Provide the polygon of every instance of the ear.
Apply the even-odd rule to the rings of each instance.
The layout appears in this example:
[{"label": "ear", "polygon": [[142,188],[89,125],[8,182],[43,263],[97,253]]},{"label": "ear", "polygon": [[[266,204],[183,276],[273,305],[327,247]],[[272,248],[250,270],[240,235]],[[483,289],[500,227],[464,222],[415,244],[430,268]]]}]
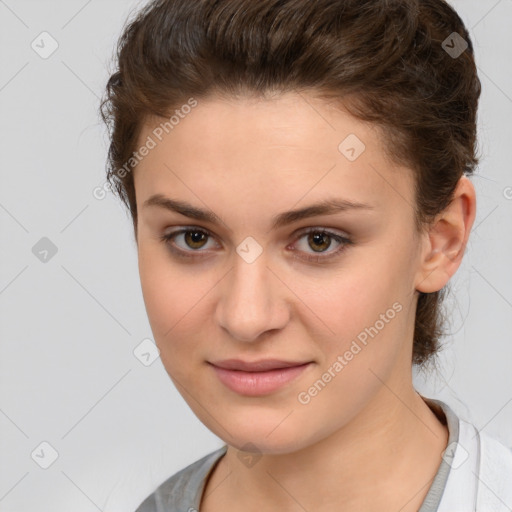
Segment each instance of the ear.
[{"label": "ear", "polygon": [[423,247],[420,265],[417,273],[415,287],[418,291],[428,293],[434,292],[443,288],[461,264],[470,233],[476,214],[476,194],[473,184],[466,176],[462,176],[457,184],[452,201],[446,209],[438,215],[427,233],[423,235]]}]

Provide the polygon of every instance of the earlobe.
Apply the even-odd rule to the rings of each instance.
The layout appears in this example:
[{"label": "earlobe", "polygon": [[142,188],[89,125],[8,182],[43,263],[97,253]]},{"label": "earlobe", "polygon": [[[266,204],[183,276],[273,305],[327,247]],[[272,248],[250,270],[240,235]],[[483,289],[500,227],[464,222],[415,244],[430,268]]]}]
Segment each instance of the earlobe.
[{"label": "earlobe", "polygon": [[461,263],[476,214],[476,194],[473,184],[467,177],[463,176],[458,183],[451,202],[447,208],[437,216],[428,232],[423,235],[424,247],[420,267],[417,278],[416,290],[427,293],[431,293],[442,289],[457,270]]}]

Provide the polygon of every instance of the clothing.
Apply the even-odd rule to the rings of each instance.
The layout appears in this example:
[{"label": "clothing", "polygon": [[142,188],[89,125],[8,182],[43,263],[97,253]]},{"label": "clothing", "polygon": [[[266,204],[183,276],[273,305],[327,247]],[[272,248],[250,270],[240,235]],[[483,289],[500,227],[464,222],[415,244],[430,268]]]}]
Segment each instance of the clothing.
[{"label": "clothing", "polygon": [[[447,448],[430,488],[418,512],[510,512],[512,508],[512,450],[483,432],[478,432],[473,425],[458,417],[447,404],[439,400],[422,397],[443,424],[447,425],[449,433]],[[135,512],[200,512],[199,506],[206,481],[216,464],[227,451],[227,444],[181,470],[165,481],[141,503]]]}]

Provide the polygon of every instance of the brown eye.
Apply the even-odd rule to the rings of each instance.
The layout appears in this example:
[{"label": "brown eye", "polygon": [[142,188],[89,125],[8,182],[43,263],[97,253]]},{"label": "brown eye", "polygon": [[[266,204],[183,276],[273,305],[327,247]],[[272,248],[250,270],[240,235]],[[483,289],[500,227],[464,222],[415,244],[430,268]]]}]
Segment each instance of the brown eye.
[{"label": "brown eye", "polygon": [[[321,228],[310,228],[298,236],[298,240],[306,239],[306,247],[299,250],[294,250],[294,257],[298,259],[319,263],[326,261],[339,255],[346,250],[347,246],[354,243],[349,238],[326,230]],[[331,247],[333,239],[339,246],[336,250],[326,252]],[[319,255],[312,254],[308,248]]]},{"label": "brown eye", "polygon": [[[308,242],[313,249],[318,252],[322,252],[330,247],[331,243],[329,236],[325,233],[312,232],[308,234]],[[318,249],[319,247],[319,251],[314,247],[315,245]]]},{"label": "brown eye", "polygon": [[[303,260],[318,263],[324,262],[341,254],[347,247],[353,243],[348,237],[320,228],[310,228],[298,236],[297,240],[300,241],[304,238],[306,247],[293,248],[294,257]],[[192,227],[186,227],[160,236],[161,241],[165,243],[173,254],[180,258],[200,258],[207,255],[209,251],[201,249],[207,247],[209,239],[214,237],[206,230]],[[333,240],[340,246],[334,250],[328,252],[327,250],[331,247]],[[207,253],[203,256],[201,253]]]},{"label": "brown eye", "polygon": [[[179,257],[189,258],[193,258],[200,253],[208,251],[202,250],[207,244],[211,235],[205,230],[194,228],[184,228],[168,233],[160,237],[161,241],[165,243],[171,252]],[[179,245],[176,241],[178,239],[183,239]]]},{"label": "brown eye", "polygon": [[184,240],[187,245],[191,248],[195,249],[202,248],[206,239],[208,235],[201,231],[184,231]]}]

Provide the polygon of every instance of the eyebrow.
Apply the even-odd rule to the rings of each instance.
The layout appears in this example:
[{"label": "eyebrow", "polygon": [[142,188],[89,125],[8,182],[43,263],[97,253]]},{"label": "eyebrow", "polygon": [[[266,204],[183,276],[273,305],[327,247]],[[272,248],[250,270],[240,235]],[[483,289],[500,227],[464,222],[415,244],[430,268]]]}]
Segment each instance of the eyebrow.
[{"label": "eyebrow", "polygon": [[[284,212],[277,215],[272,218],[272,229],[277,229],[303,219],[320,215],[332,215],[341,212],[352,210],[374,210],[373,205],[336,198],[331,199],[326,199],[303,208]],[[186,202],[173,199],[166,197],[161,194],[153,195],[143,203],[143,208],[150,206],[157,206],[193,219],[206,222],[217,225],[221,223],[225,225],[224,221],[211,210],[198,208]]]}]

